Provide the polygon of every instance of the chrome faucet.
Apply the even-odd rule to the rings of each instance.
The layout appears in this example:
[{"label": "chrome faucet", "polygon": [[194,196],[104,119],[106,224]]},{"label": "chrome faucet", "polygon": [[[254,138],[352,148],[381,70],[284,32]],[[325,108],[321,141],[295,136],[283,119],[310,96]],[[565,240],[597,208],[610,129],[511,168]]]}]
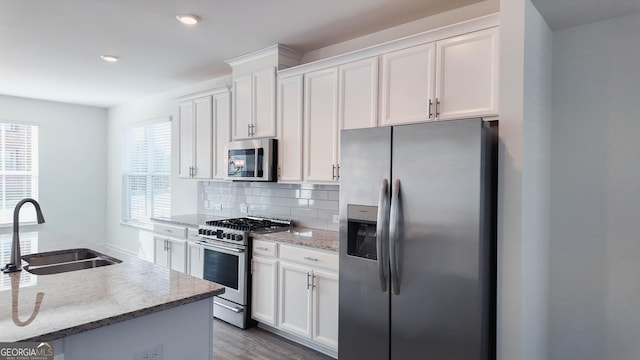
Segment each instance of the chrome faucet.
[{"label": "chrome faucet", "polygon": [[35,208],[37,217],[37,223],[41,224],[45,222],[39,203],[35,200],[30,198],[26,198],[17,203],[14,209],[13,222],[13,236],[10,260],[11,262],[6,265],[1,271],[7,273],[20,271],[22,270],[21,263],[20,242],[19,237],[19,213],[22,206],[28,202],[33,204]]}]

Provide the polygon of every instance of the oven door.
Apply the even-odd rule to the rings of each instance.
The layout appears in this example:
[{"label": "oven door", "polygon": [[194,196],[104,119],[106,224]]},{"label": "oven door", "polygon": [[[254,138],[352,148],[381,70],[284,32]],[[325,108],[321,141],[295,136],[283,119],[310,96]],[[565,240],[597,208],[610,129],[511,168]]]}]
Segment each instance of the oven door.
[{"label": "oven door", "polygon": [[203,278],[221,285],[225,286],[225,292],[218,297],[231,301],[240,305],[247,305],[247,292],[246,285],[248,272],[247,265],[247,254],[246,249],[232,246],[234,245],[219,243],[213,244],[208,242],[203,244],[204,250],[204,261]]}]

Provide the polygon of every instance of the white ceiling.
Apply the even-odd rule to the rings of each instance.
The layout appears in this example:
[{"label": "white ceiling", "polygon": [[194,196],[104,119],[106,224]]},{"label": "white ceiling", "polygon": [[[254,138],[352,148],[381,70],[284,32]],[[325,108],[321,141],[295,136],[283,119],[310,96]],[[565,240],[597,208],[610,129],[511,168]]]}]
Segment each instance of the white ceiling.
[{"label": "white ceiling", "polygon": [[[116,105],[141,96],[160,93],[199,83],[229,73],[225,60],[279,43],[293,48],[303,53],[483,0],[0,0],[0,94],[106,107]],[[559,29],[640,11],[640,0],[531,0],[552,28]],[[196,13],[203,21],[195,27],[187,27],[176,21],[175,16],[182,13]],[[98,57],[102,54],[113,54],[122,57],[119,63],[106,63]]]},{"label": "white ceiling", "polygon": [[[137,97],[165,92],[231,73],[224,60],[279,43],[303,52],[312,50],[480,1],[476,0],[0,0],[0,94],[106,107],[116,105]],[[175,19],[176,14],[196,13],[203,21],[195,27],[184,26]],[[102,54],[113,54],[122,58],[119,63],[106,63],[98,57]]]}]

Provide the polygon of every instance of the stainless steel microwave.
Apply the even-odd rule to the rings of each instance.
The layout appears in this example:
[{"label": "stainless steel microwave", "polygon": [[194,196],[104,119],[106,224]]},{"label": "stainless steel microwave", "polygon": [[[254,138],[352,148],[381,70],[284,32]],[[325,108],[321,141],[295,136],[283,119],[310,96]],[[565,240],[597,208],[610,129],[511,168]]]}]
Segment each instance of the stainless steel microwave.
[{"label": "stainless steel microwave", "polygon": [[227,178],[230,180],[247,181],[276,181],[277,153],[277,139],[259,139],[229,142],[226,149],[228,165]]}]

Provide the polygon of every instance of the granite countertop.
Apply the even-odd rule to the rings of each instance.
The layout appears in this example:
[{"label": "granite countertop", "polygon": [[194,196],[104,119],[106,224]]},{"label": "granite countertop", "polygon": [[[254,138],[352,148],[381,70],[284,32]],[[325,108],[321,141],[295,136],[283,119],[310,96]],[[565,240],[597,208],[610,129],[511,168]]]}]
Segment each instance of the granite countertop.
[{"label": "granite countertop", "polygon": [[276,241],[326,250],[338,252],[339,246],[339,233],[334,231],[299,227],[294,227],[288,231],[265,233],[251,233],[251,236],[255,239]]},{"label": "granite countertop", "polygon": [[[22,255],[39,252],[86,247],[123,261],[121,263],[95,268],[48,275],[33,275],[25,270],[10,274],[0,274],[0,342],[29,341],[48,341],[204,299],[224,293],[224,286],[166,269],[108,247],[70,239],[64,236],[43,231],[35,232],[37,240],[32,240],[32,251],[24,251]],[[0,236],[0,246],[11,249],[11,234]]]},{"label": "granite countertop", "polygon": [[168,217],[151,218],[152,221],[157,222],[161,222],[168,223],[176,225],[183,225],[187,227],[191,227],[196,228],[200,225],[205,224],[206,221],[211,220],[222,219],[222,218],[210,215],[198,214],[186,214],[184,215],[175,215]]}]

